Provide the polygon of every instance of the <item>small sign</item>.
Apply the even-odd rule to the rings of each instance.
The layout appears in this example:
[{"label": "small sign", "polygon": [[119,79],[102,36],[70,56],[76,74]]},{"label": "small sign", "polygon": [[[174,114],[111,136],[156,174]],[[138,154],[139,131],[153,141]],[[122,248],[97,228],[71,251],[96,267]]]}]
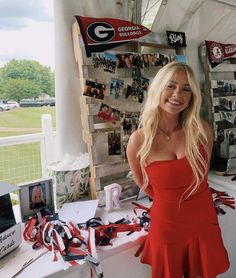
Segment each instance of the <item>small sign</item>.
[{"label": "small sign", "polygon": [[22,240],[21,233],[21,223],[19,223],[6,230],[0,234],[0,258],[1,258],[16,248],[20,245]]},{"label": "small sign", "polygon": [[183,32],[167,31],[166,30],[168,40],[168,44],[175,47],[184,47],[188,46],[186,44],[186,40],[185,33]]}]

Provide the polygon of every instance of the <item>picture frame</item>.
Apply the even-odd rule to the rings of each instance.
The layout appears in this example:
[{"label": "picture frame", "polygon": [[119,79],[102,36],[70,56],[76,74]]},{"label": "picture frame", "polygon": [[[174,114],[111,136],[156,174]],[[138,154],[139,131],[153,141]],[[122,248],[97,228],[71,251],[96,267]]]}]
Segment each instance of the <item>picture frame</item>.
[{"label": "picture frame", "polygon": [[23,222],[27,221],[30,217],[40,211],[43,212],[48,213],[46,212],[54,213],[55,210],[54,205],[53,182],[53,178],[41,178],[43,179],[39,179],[30,181],[23,183],[17,184],[17,185],[19,189],[19,199],[21,216],[22,222]]}]

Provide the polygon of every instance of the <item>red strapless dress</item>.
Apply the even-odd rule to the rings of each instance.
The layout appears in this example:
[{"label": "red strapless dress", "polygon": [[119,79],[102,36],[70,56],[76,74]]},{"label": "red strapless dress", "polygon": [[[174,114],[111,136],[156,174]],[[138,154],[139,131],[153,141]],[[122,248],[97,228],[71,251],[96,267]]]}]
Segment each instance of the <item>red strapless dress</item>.
[{"label": "red strapless dress", "polygon": [[154,193],[153,204],[151,210],[151,225],[144,246],[142,253],[141,262],[152,265],[152,278],[182,278],[185,273],[187,277],[192,278],[198,275],[204,278],[214,278],[218,274],[225,272],[229,267],[229,261],[227,253],[223,243],[217,217],[215,211],[211,193],[208,186],[207,177],[203,180],[197,193],[193,195],[179,205],[179,201],[184,191],[190,186],[193,176],[187,157],[176,160],[156,161],[151,163],[146,167],[146,171],[149,178],[149,182],[153,189]]}]

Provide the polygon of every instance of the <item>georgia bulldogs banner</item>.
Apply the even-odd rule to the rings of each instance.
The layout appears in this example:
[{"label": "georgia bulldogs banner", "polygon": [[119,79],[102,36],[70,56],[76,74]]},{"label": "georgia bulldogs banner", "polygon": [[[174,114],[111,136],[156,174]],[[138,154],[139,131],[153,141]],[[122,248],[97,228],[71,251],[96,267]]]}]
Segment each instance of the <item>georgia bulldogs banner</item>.
[{"label": "georgia bulldogs banner", "polygon": [[221,63],[226,59],[232,57],[235,53],[236,55],[236,44],[224,44],[212,41],[206,41],[205,40],[208,53],[209,61],[211,65],[212,68],[216,67],[217,65]]},{"label": "georgia bulldogs banner", "polygon": [[166,32],[167,34],[168,44],[175,47],[185,47],[187,46],[186,43],[185,33],[183,32],[167,31]]},{"label": "georgia bulldogs banner", "polygon": [[151,32],[149,29],[142,25],[132,23],[128,21],[110,18],[93,18],[89,17],[75,16],[78,22],[85,46],[87,56],[90,57],[92,52],[102,52],[104,51],[120,45],[131,40],[133,40],[143,36]]}]

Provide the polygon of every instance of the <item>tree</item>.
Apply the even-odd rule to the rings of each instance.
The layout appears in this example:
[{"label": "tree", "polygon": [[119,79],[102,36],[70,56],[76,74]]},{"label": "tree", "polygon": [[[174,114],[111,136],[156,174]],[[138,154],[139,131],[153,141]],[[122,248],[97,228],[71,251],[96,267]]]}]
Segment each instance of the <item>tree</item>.
[{"label": "tree", "polygon": [[48,67],[43,66],[39,63],[35,61],[27,60],[17,60],[13,59],[0,69],[0,97],[4,96],[6,100],[7,99],[16,100],[18,101],[23,98],[36,98],[42,94],[47,94],[51,96],[55,96],[54,87],[54,73],[52,73]]},{"label": "tree", "polygon": [[36,98],[41,90],[39,85],[35,84],[33,81],[25,79],[9,79],[2,85],[0,90],[1,92],[1,98],[7,100],[14,100],[18,102],[22,99],[27,98]]}]

